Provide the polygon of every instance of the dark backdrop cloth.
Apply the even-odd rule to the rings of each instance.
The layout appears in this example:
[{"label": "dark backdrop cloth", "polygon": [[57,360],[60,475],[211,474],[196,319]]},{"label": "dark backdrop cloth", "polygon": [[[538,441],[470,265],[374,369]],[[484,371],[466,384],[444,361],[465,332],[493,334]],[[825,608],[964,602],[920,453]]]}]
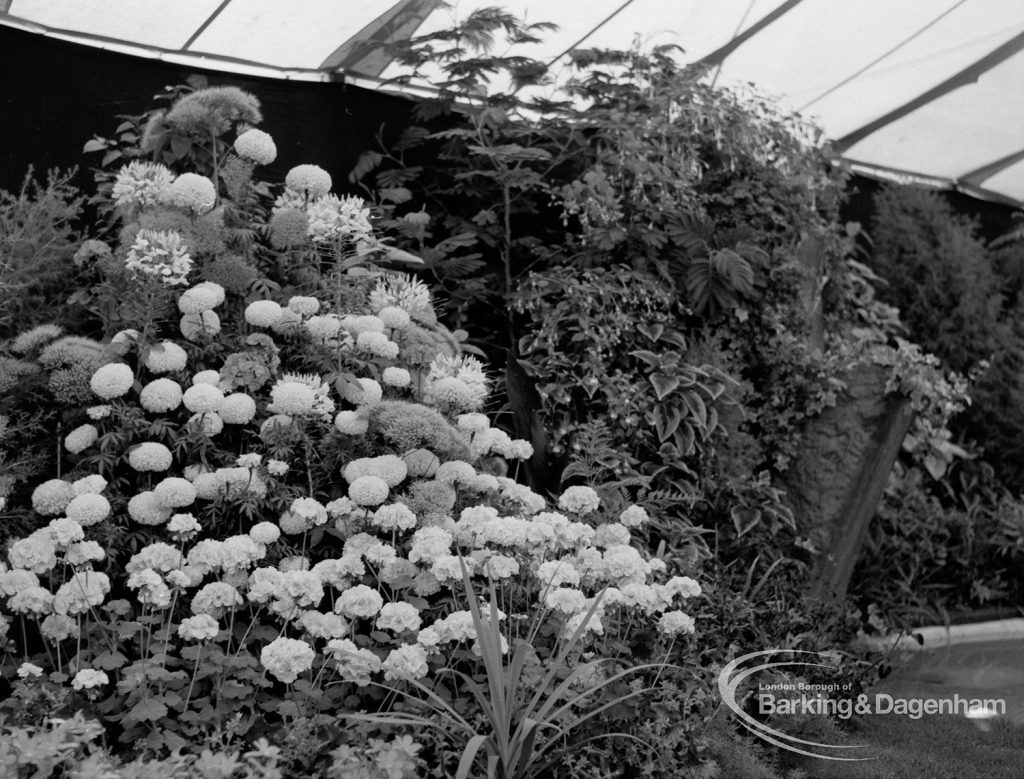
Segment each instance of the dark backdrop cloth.
[{"label": "dark backdrop cloth", "polygon": [[80,168],[76,181],[87,193],[93,190],[88,166],[98,164],[100,154],[82,155],[83,145],[95,135],[113,138],[118,114],[136,115],[153,106],[152,98],[167,86],[185,83],[190,74],[206,75],[210,85],[234,85],[251,92],[261,100],[265,119],[260,127],[274,137],[279,153],[277,161],[261,170],[263,179],[280,182],[289,168],[300,163],[317,164],[331,172],[337,192],[353,191],[346,179],[361,151],[377,148],[376,136],[383,124],[385,137],[394,137],[407,124],[410,100],[339,83],[314,83],[250,77],[186,68],[156,60],[129,56],[0,26],[0,189],[17,190],[31,164],[39,178],[49,168]]}]

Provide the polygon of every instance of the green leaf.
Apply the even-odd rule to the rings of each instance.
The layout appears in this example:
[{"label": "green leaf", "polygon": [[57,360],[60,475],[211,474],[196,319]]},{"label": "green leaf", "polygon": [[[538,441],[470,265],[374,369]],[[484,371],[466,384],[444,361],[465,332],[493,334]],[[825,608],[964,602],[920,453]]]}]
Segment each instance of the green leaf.
[{"label": "green leaf", "polygon": [[83,153],[89,153],[103,151],[109,147],[110,142],[104,139],[98,138],[85,142],[83,149]]},{"label": "green leaf", "polygon": [[471,768],[478,752],[486,740],[484,735],[478,734],[471,737],[467,742],[457,768],[455,779],[467,779]]},{"label": "green leaf", "polygon": [[104,670],[112,670],[120,668],[127,663],[127,657],[121,653],[116,651],[104,651],[91,661],[93,665]]},{"label": "green leaf", "polygon": [[654,389],[657,400],[661,401],[672,392],[680,386],[680,379],[674,376],[670,377],[660,373],[652,373],[648,378]]},{"label": "green leaf", "polygon": [[166,715],[168,711],[167,706],[161,701],[154,698],[147,698],[142,700],[138,703],[129,711],[127,716],[133,721],[155,721],[160,719]]}]

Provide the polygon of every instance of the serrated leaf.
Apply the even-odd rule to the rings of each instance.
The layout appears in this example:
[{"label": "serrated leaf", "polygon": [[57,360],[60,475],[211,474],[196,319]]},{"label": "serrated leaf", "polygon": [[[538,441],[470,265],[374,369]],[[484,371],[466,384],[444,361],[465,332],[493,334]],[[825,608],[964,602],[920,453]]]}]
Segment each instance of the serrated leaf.
[{"label": "serrated leaf", "polygon": [[359,181],[366,175],[377,167],[383,159],[383,155],[379,152],[375,151],[366,151],[361,154],[353,168],[348,175],[348,182],[355,183]]},{"label": "serrated leaf", "polygon": [[146,698],[137,703],[128,713],[127,717],[131,720],[138,722],[145,721],[156,721],[167,715],[168,709],[166,705],[161,701],[154,698]]}]

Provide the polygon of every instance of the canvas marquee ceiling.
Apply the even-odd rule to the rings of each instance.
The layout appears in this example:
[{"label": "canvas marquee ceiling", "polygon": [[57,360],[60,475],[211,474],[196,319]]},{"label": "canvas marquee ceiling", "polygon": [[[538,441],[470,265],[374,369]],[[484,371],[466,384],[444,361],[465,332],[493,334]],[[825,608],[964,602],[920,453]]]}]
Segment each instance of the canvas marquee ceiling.
[{"label": "canvas marquee ceiling", "polygon": [[345,81],[374,87],[395,73],[382,46],[390,41],[445,27],[477,6],[498,5],[529,20],[554,22],[560,29],[519,52],[559,67],[565,52],[576,47],[629,48],[635,38],[648,45],[678,44],[686,61],[707,63],[719,83],[751,82],[778,99],[783,107],[817,120],[856,173],[920,182],[1024,207],[1024,0],[563,0],[559,2],[532,0],[461,0],[452,7],[435,0],[157,0],[0,0],[0,24],[139,56],[155,57],[183,65],[295,80]]}]

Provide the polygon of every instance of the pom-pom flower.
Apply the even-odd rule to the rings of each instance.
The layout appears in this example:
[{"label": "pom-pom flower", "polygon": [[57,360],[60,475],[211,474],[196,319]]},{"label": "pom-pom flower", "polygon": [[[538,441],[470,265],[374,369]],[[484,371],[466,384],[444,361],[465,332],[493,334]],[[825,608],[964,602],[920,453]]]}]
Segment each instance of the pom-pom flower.
[{"label": "pom-pom flower", "polygon": [[94,525],[106,519],[111,514],[111,507],[109,501],[103,495],[86,493],[75,497],[70,501],[65,509],[66,516],[84,526]]},{"label": "pom-pom flower", "polygon": [[130,366],[124,363],[111,363],[98,368],[90,379],[90,387],[97,396],[108,400],[123,396],[134,385],[134,374]]},{"label": "pom-pom flower", "polygon": [[209,178],[193,173],[184,173],[177,177],[165,191],[165,200],[172,205],[182,208],[198,215],[206,213],[212,209],[216,202],[216,191],[213,183]]},{"label": "pom-pom flower", "polygon": [[155,442],[143,442],[129,451],[129,464],[134,470],[142,472],[148,471],[161,472],[169,469],[172,462],[172,455],[169,449],[162,444]]},{"label": "pom-pom flower", "polygon": [[[179,296],[178,303],[179,311],[183,314],[199,314],[213,309],[224,300],[224,289],[219,285],[206,282],[188,289]],[[219,287],[220,294],[216,293]]]},{"label": "pom-pom flower", "polygon": [[313,390],[304,383],[292,381],[278,381],[271,391],[272,403],[267,408],[274,413],[295,416],[303,416],[313,413],[316,396]]},{"label": "pom-pom flower", "polygon": [[330,191],[332,184],[331,176],[327,171],[317,165],[303,164],[294,167],[286,174],[285,183],[286,187],[311,199],[315,199],[325,195]]},{"label": "pom-pom flower", "polygon": [[187,366],[187,354],[183,348],[171,341],[163,341],[150,348],[145,360],[146,367],[153,373],[169,373],[182,371]]},{"label": "pom-pom flower", "polygon": [[183,336],[190,341],[197,341],[206,336],[213,336],[220,332],[221,326],[220,317],[213,311],[205,311],[198,314],[186,314],[179,320],[179,327]]},{"label": "pom-pom flower", "polygon": [[222,404],[217,411],[224,423],[235,425],[248,424],[255,416],[257,409],[255,399],[243,393],[234,393],[225,397]]},{"label": "pom-pom flower", "polygon": [[281,306],[274,301],[268,300],[258,300],[249,304],[245,310],[244,314],[246,322],[255,327],[271,327],[277,323],[282,318],[283,314]]},{"label": "pom-pom flower", "polygon": [[128,502],[128,512],[131,518],[140,524],[152,526],[162,524],[171,517],[172,510],[160,502],[152,491],[146,491],[133,496]]},{"label": "pom-pom flower", "polygon": [[335,418],[334,423],[336,429],[343,434],[348,435],[362,435],[367,432],[369,425],[368,421],[356,411],[345,410],[338,413]]},{"label": "pom-pom flower", "polygon": [[192,483],[185,479],[178,477],[166,477],[153,488],[154,495],[158,502],[167,507],[178,508],[190,505],[196,500],[196,491]]},{"label": "pom-pom flower", "polygon": [[211,412],[217,412],[223,404],[225,399],[222,391],[217,387],[210,384],[196,384],[184,391],[182,401],[185,407],[190,411],[201,414]]},{"label": "pom-pom flower", "polygon": [[292,296],[288,302],[288,308],[295,313],[301,316],[306,317],[316,315],[320,307],[320,303],[317,298],[308,296]]},{"label": "pom-pom flower", "polygon": [[33,510],[44,516],[56,516],[63,512],[75,496],[73,484],[60,479],[51,479],[37,486],[33,492],[31,499]]},{"label": "pom-pom flower", "polygon": [[88,690],[103,686],[109,683],[109,678],[105,672],[92,669],[84,669],[77,672],[72,681],[72,687],[78,691]]},{"label": "pom-pom flower", "polygon": [[75,429],[64,438],[64,445],[68,452],[74,454],[78,454],[93,445],[98,439],[99,434],[98,430],[94,425],[88,424],[83,424]]},{"label": "pom-pom flower", "polygon": [[599,507],[600,500],[595,490],[586,486],[574,486],[566,489],[559,499],[558,505],[562,510],[576,513],[582,516],[592,513]]},{"label": "pom-pom flower", "polygon": [[239,134],[234,143],[234,149],[240,158],[250,161],[258,165],[269,165],[277,158],[277,149],[274,140],[268,133],[253,127]]},{"label": "pom-pom flower", "polygon": [[140,403],[145,410],[156,413],[163,413],[172,411],[181,405],[183,393],[181,387],[176,381],[166,378],[160,378],[151,382],[144,387],[140,393]]},{"label": "pom-pom flower", "polygon": [[350,485],[348,491],[348,497],[359,506],[376,506],[384,502],[390,492],[386,481],[378,476],[367,475],[358,477]]},{"label": "pom-pom flower", "polygon": [[673,636],[695,632],[695,622],[693,617],[681,611],[676,610],[674,611],[667,611],[662,614],[658,622],[658,631],[664,635]]}]

